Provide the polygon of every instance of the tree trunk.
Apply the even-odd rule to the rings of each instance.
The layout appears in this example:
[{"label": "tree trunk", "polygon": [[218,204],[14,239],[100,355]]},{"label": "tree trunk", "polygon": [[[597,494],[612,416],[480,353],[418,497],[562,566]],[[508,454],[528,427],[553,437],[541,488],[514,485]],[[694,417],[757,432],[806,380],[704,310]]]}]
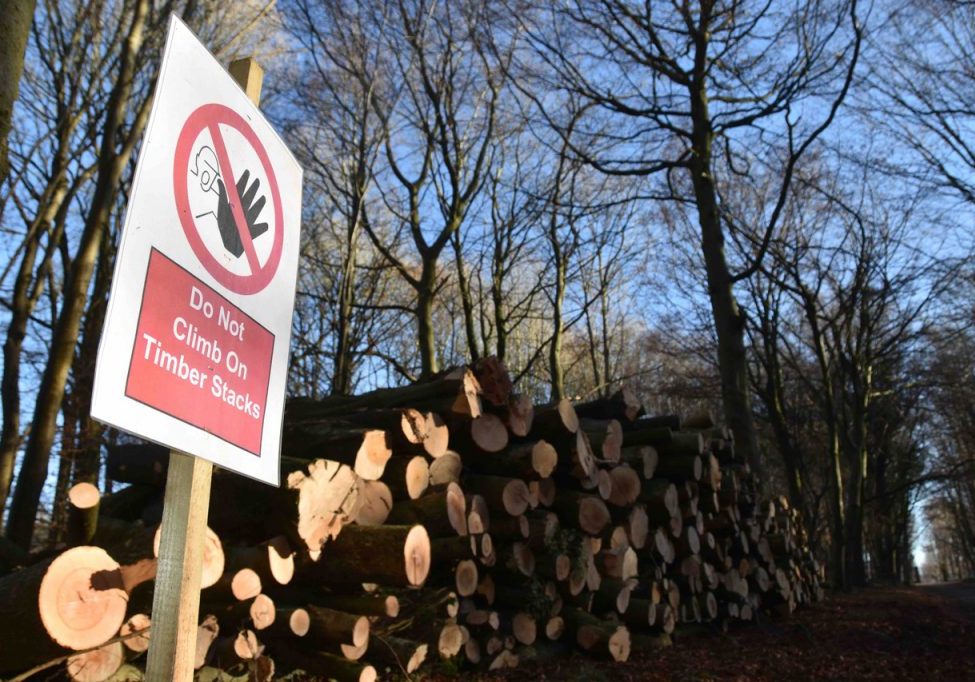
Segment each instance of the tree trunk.
[{"label": "tree trunk", "polygon": [[418,336],[417,340],[421,363],[421,379],[428,379],[439,371],[436,354],[435,339],[432,316],[435,293],[436,265],[436,257],[431,257],[424,256],[421,276],[417,292],[416,312],[418,329]]},{"label": "tree trunk", "polygon": [[718,342],[718,364],[721,383],[721,396],[726,418],[734,434],[736,449],[750,465],[761,486],[765,478],[757,444],[757,437],[752,414],[745,343],[745,316],[733,294],[733,283],[724,248],[724,238],[711,165],[711,147],[714,133],[710,126],[707,94],[704,83],[706,44],[698,48],[699,75],[691,87],[693,127],[692,141],[693,153],[689,163],[701,232],[701,245],[705,261],[708,291]]},{"label": "tree trunk", "polygon": [[[35,0],[0,0],[0,14],[4,19],[4,39],[0,44],[0,183],[5,182],[8,172],[8,137],[12,124],[13,108],[19,92],[19,86],[24,64],[25,51],[36,4]],[[0,204],[0,214],[4,207]]]}]

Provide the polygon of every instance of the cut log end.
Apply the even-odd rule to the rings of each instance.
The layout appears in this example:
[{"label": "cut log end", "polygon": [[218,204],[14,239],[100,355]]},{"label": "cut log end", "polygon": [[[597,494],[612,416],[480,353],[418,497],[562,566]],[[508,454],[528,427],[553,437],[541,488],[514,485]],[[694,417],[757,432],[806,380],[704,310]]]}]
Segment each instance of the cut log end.
[{"label": "cut log end", "polygon": [[205,617],[197,629],[197,634],[195,652],[194,669],[200,669],[204,665],[209,650],[219,633],[219,627],[217,617],[211,614]]},{"label": "cut log end", "polygon": [[366,480],[377,480],[382,476],[386,463],[391,457],[392,451],[388,446],[386,432],[381,430],[368,430],[363,437],[362,443],[356,455],[354,470],[360,477]]},{"label": "cut log end", "polygon": [[148,650],[149,643],[151,618],[148,615],[139,613],[132,616],[123,624],[119,632],[119,636],[123,638],[122,642],[126,648],[133,652],[140,653]]},{"label": "cut log end", "polygon": [[425,458],[421,456],[416,456],[410,460],[406,468],[405,476],[406,480],[406,490],[410,499],[418,499],[428,488],[430,479],[429,474],[429,466]]},{"label": "cut log end", "polygon": [[337,537],[343,525],[355,517],[359,501],[358,478],[352,468],[338,462],[320,459],[308,464],[308,475],[296,471],[288,477],[288,488],[298,491],[298,535],[305,543],[309,551],[320,552],[325,541]]},{"label": "cut log end", "polygon": [[236,572],[231,581],[231,591],[233,595],[238,601],[242,601],[255,598],[261,593],[262,589],[261,579],[256,572],[249,568],[245,568]]},{"label": "cut log end", "polygon": [[302,608],[296,608],[291,614],[289,618],[289,628],[293,634],[299,637],[304,637],[308,632],[310,628],[310,617],[307,611]]},{"label": "cut log end", "polygon": [[431,566],[431,543],[426,530],[421,524],[412,527],[407,536],[403,549],[406,574],[410,585],[415,586],[421,586],[426,579]]},{"label": "cut log end", "polygon": [[539,440],[532,449],[531,456],[532,467],[542,479],[547,479],[555,469],[558,462],[558,454],[555,448],[550,444],[543,440]]},{"label": "cut log end", "polygon": [[425,415],[426,427],[426,436],[422,443],[427,454],[436,459],[441,457],[448,452],[449,440],[449,432],[448,428],[441,417],[435,413],[430,412]]},{"label": "cut log end", "polygon": [[466,597],[473,595],[477,590],[479,580],[479,576],[477,566],[473,560],[464,560],[459,562],[455,570],[455,582],[458,594],[461,596]]},{"label": "cut log end", "polygon": [[67,671],[70,678],[77,682],[101,682],[109,678],[116,673],[125,661],[124,647],[121,642],[115,642],[93,650],[71,656],[67,662]]},{"label": "cut log end", "polygon": [[381,481],[361,481],[359,495],[361,503],[356,510],[355,522],[360,525],[369,526],[383,525],[388,517],[393,504],[392,494],[388,486]]},{"label": "cut log end", "polygon": [[119,565],[101,547],[81,546],[70,549],[59,556],[49,566],[41,582],[38,597],[38,608],[45,630],[55,642],[69,649],[85,649],[98,646],[115,635],[125,619],[127,596],[123,588]]},{"label": "cut log end", "polygon": [[503,421],[498,417],[492,414],[483,414],[478,418],[473,420],[470,425],[470,436],[476,446],[485,452],[492,453],[500,452],[507,446],[509,438],[507,429]]},{"label": "cut log end", "polygon": [[85,482],[80,482],[71,487],[68,493],[68,498],[71,505],[79,509],[89,509],[99,504],[101,495],[97,487],[91,483]]},{"label": "cut log end", "polygon": [[271,626],[274,622],[276,615],[276,611],[274,601],[268,596],[264,594],[259,594],[254,599],[249,608],[249,613],[253,626],[257,630],[262,630]]},{"label": "cut log end", "polygon": [[267,543],[268,561],[272,578],[279,584],[284,585],[289,584],[294,575],[295,566],[294,563],[294,554],[287,540],[284,536],[279,536],[274,538]]}]

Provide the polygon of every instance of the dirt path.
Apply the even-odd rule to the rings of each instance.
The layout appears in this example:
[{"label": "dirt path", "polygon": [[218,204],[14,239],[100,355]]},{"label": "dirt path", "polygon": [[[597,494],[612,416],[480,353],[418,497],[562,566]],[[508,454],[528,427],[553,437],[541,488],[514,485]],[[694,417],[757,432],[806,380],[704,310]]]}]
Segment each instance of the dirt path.
[{"label": "dirt path", "polygon": [[959,611],[958,616],[975,623],[975,582],[956,582],[952,583],[944,583],[919,586],[922,590],[939,597],[944,600],[947,608],[954,608]]},{"label": "dirt path", "polygon": [[574,680],[592,682],[615,680],[673,680],[677,682],[745,681],[796,682],[807,680],[874,680],[895,681],[906,680],[975,682],[975,584],[960,584],[919,587],[875,587],[844,595],[836,595],[819,604],[802,609],[787,620],[766,620],[754,626],[736,627],[725,633],[713,632],[675,638],[674,646],[660,651],[635,653],[626,665],[616,666],[577,657],[541,668],[514,671],[506,679],[523,680]]}]

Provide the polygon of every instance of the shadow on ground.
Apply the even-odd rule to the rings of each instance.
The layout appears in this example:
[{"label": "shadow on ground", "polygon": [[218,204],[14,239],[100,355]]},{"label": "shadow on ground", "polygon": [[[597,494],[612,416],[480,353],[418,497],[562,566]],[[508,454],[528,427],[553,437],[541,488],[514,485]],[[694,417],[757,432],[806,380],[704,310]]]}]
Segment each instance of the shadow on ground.
[{"label": "shadow on ground", "polygon": [[681,682],[743,681],[797,682],[803,680],[876,680],[975,681],[975,583],[910,587],[872,587],[849,594],[832,595],[824,602],[803,608],[787,620],[767,619],[756,625],[735,627],[725,633],[714,631],[675,638],[674,647],[651,652],[634,652],[629,662],[623,665],[597,662],[574,656],[553,666],[520,668],[504,675],[483,679],[526,680],[576,680],[580,682],[666,680]]}]

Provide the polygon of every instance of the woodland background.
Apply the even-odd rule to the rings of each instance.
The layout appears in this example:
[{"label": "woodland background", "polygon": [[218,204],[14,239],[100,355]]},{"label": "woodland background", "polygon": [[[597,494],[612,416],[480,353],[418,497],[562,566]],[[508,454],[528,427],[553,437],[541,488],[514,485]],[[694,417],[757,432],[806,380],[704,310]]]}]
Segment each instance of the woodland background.
[{"label": "woodland background", "polygon": [[406,383],[453,365],[496,354],[537,404],[563,397],[587,399],[629,384],[654,414],[709,409],[725,417],[742,452],[770,490],[787,490],[836,586],[912,578],[915,550],[926,556],[925,577],[949,579],[975,574],[975,230],[975,3],[958,0],[711,0],[634,3],[623,0],[284,0],[280,2],[193,0],[0,1],[5,26],[0,55],[0,202],[3,363],[0,487],[6,543],[36,547],[56,543],[64,530],[67,489],[81,480],[112,487],[101,471],[105,445],[128,438],[88,418],[92,374],[125,206],[149,110],[168,16],[178,13],[222,62],[253,54],[266,69],[262,107],[305,167],[301,269],[292,343],[289,394],[314,397]]}]

